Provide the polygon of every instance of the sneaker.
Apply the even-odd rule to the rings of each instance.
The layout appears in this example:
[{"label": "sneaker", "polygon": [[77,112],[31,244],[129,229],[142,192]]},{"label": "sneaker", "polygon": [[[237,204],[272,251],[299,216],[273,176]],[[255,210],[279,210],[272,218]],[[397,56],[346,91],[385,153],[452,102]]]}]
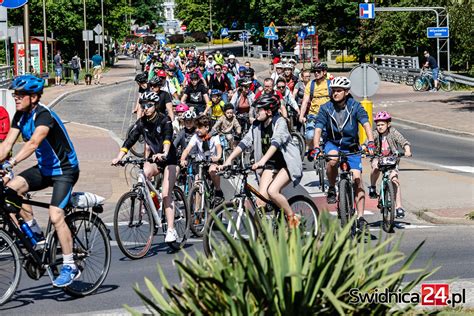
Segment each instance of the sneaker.
[{"label": "sneaker", "polygon": [[378,197],[377,193],[376,192],[376,187],[374,186],[369,186],[369,195],[370,199],[377,199]]},{"label": "sneaker", "polygon": [[165,241],[167,243],[171,243],[176,242],[177,238],[179,237],[176,230],[174,228],[172,229],[168,229],[166,234]]},{"label": "sneaker", "polygon": [[367,230],[368,230],[368,226],[369,226],[368,222],[366,221],[364,217],[363,218],[362,216],[357,219],[357,224],[358,228],[360,231]]},{"label": "sneaker", "polygon": [[399,218],[404,218],[405,216],[405,210],[402,208],[397,208],[396,211],[396,217]]},{"label": "sneaker", "polygon": [[34,239],[36,240],[38,246],[39,245],[43,245],[45,242],[45,238],[43,232],[37,233],[38,232],[33,232]]},{"label": "sneaker", "polygon": [[81,274],[80,270],[69,265],[63,265],[61,269],[60,274],[53,282],[53,286],[56,287],[66,287],[73,283],[73,281],[77,279]]},{"label": "sneaker", "polygon": [[329,187],[327,193],[327,203],[330,204],[335,204],[337,199],[337,195],[335,187]]}]

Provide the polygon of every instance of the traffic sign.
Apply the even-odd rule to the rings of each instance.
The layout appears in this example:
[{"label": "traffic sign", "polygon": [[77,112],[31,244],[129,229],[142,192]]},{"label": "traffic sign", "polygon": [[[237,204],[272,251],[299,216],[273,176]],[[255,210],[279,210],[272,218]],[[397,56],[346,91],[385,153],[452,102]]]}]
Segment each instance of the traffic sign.
[{"label": "traffic sign", "polygon": [[273,37],[276,36],[275,28],[273,27],[264,27],[264,37],[267,38]]},{"label": "traffic sign", "polygon": [[375,4],[373,3],[360,3],[359,6],[359,18],[362,19],[374,19],[375,17]]},{"label": "traffic sign", "polygon": [[237,27],[237,21],[234,21],[231,26],[232,29],[236,29]]},{"label": "traffic sign", "polygon": [[224,37],[229,35],[229,31],[228,28],[221,28],[221,36]]},{"label": "traffic sign", "polygon": [[275,32],[278,32],[278,30],[275,25],[273,21],[269,24],[269,27],[271,27],[275,29]]},{"label": "traffic sign", "polygon": [[248,33],[244,31],[245,32],[242,32],[239,36],[240,40],[244,42],[248,41],[249,35]]},{"label": "traffic sign", "polygon": [[428,27],[427,30],[427,37],[430,38],[448,38],[449,36],[449,27]]},{"label": "traffic sign", "polygon": [[316,34],[316,30],[315,26],[308,26],[307,28],[307,32],[309,36],[314,35]]},{"label": "traffic sign", "polygon": [[304,28],[299,31],[298,32],[298,37],[303,40],[307,37],[308,33],[308,31]]},{"label": "traffic sign", "polygon": [[4,1],[0,1],[0,5],[7,8],[12,9],[18,8],[22,6],[28,2],[28,0],[2,0]]},{"label": "traffic sign", "polygon": [[155,39],[158,40],[164,39],[166,38],[165,34],[161,33],[155,35]]},{"label": "traffic sign", "polygon": [[212,37],[213,33],[212,31],[208,31],[207,36],[207,37],[211,38],[209,37]]},{"label": "traffic sign", "polygon": [[350,73],[349,78],[351,82],[351,93],[359,97],[370,97],[375,94],[379,87],[380,83],[380,78],[379,74],[377,70],[371,66],[366,64],[363,64],[354,68]]},{"label": "traffic sign", "polygon": [[167,44],[167,43],[166,39],[160,39],[159,42],[161,46],[163,46]]},{"label": "traffic sign", "polygon": [[93,31],[91,30],[84,30],[82,31],[83,41],[92,41],[94,38]]},{"label": "traffic sign", "polygon": [[186,25],[181,25],[180,29],[183,31],[186,31],[187,27]]},{"label": "traffic sign", "polygon": [[103,35],[96,35],[94,38],[95,45],[96,44],[102,44],[103,40]]},{"label": "traffic sign", "polygon": [[98,23],[94,29],[93,29],[96,34],[100,35],[102,32],[102,26],[99,24]]}]

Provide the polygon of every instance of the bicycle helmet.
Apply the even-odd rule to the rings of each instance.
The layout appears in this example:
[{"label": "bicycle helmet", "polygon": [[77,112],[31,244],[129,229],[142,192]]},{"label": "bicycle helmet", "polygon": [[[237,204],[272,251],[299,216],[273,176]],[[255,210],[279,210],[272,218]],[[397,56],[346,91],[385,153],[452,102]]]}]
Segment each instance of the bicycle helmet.
[{"label": "bicycle helmet", "polygon": [[161,69],[155,69],[156,76],[162,78],[166,78],[166,76],[167,76],[165,71]]},{"label": "bicycle helmet", "polygon": [[391,120],[391,116],[388,112],[384,111],[382,111],[377,113],[374,119],[375,122],[380,121],[386,121],[390,122]]},{"label": "bicycle helmet", "polygon": [[216,95],[220,97],[222,94],[222,92],[220,90],[216,89],[212,89],[210,95],[211,96]]},{"label": "bicycle helmet", "polygon": [[280,63],[278,63],[274,66],[277,68],[284,68],[284,64],[279,62]]},{"label": "bicycle helmet", "polygon": [[140,73],[135,76],[135,81],[138,83],[146,83],[148,78],[148,75],[145,73]]},{"label": "bicycle helmet", "polygon": [[285,69],[289,69],[293,70],[294,66],[289,63],[285,63],[283,68]]},{"label": "bicycle helmet", "polygon": [[41,94],[43,91],[44,84],[44,80],[35,76],[31,75],[23,75],[19,76],[14,79],[9,87],[10,90],[20,91],[24,93],[31,94]]},{"label": "bicycle helmet", "polygon": [[178,113],[183,113],[188,111],[189,109],[189,108],[186,104],[182,103],[180,103],[176,106],[175,111]]},{"label": "bicycle helmet", "polygon": [[274,112],[279,109],[280,103],[280,99],[274,94],[262,94],[262,96],[258,98],[255,102],[256,108],[258,109],[262,108],[266,110],[270,110]]},{"label": "bicycle helmet", "polygon": [[189,110],[185,112],[183,116],[184,120],[192,120],[196,118],[196,113],[194,111],[190,110]]},{"label": "bicycle helmet", "polygon": [[159,94],[158,94],[154,92],[144,92],[141,96],[139,101],[140,103],[151,102],[159,102],[160,99]]},{"label": "bicycle helmet", "polygon": [[316,70],[320,70],[327,71],[328,69],[328,67],[326,63],[324,63],[320,62],[316,64],[313,68],[313,73]]},{"label": "bicycle helmet", "polygon": [[156,86],[156,85],[161,87],[164,83],[164,79],[162,77],[154,76],[155,77],[151,78],[149,82],[151,86]]},{"label": "bicycle helmet", "polygon": [[238,79],[237,83],[238,87],[244,86],[248,86],[253,82],[247,77],[242,78]]},{"label": "bicycle helmet", "polygon": [[337,88],[350,89],[351,87],[351,82],[348,78],[339,76],[340,77],[336,77],[331,81],[330,86],[330,88]]},{"label": "bicycle helmet", "polygon": [[238,69],[239,72],[244,72],[248,69],[244,66],[240,66]]},{"label": "bicycle helmet", "polygon": [[229,55],[228,59],[235,59],[235,55],[231,54],[232,55]]},{"label": "bicycle helmet", "polygon": [[247,70],[246,68],[245,75],[246,77],[250,77],[253,78],[255,72],[253,68],[248,68]]}]

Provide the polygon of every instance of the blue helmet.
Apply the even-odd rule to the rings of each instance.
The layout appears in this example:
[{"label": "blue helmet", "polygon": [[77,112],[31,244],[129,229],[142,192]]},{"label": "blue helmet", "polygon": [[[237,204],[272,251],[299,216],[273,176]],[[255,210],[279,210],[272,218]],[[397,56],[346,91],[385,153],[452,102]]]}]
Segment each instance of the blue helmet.
[{"label": "blue helmet", "polygon": [[44,79],[42,79],[32,75],[22,75],[17,77],[12,81],[12,82],[9,88],[11,90],[20,91],[29,94],[41,94],[43,90],[44,86]]},{"label": "blue helmet", "polygon": [[217,89],[212,89],[210,94],[211,96],[214,95],[220,96],[222,95],[222,91],[221,91]]},{"label": "blue helmet", "polygon": [[244,72],[248,69],[244,66],[240,66],[238,69],[239,72]]}]

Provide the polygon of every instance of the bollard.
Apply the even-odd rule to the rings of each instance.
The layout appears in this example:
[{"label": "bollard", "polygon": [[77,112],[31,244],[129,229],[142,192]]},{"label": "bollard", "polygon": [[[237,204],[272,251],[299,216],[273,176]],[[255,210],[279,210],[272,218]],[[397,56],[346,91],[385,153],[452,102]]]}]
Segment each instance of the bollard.
[{"label": "bollard", "polygon": [[[373,127],[373,103],[372,101],[367,99],[368,98],[364,98],[360,103],[366,111],[368,113],[369,121],[371,128]],[[359,144],[361,145],[365,143],[367,139],[367,136],[364,129],[362,125],[359,124]]]}]

